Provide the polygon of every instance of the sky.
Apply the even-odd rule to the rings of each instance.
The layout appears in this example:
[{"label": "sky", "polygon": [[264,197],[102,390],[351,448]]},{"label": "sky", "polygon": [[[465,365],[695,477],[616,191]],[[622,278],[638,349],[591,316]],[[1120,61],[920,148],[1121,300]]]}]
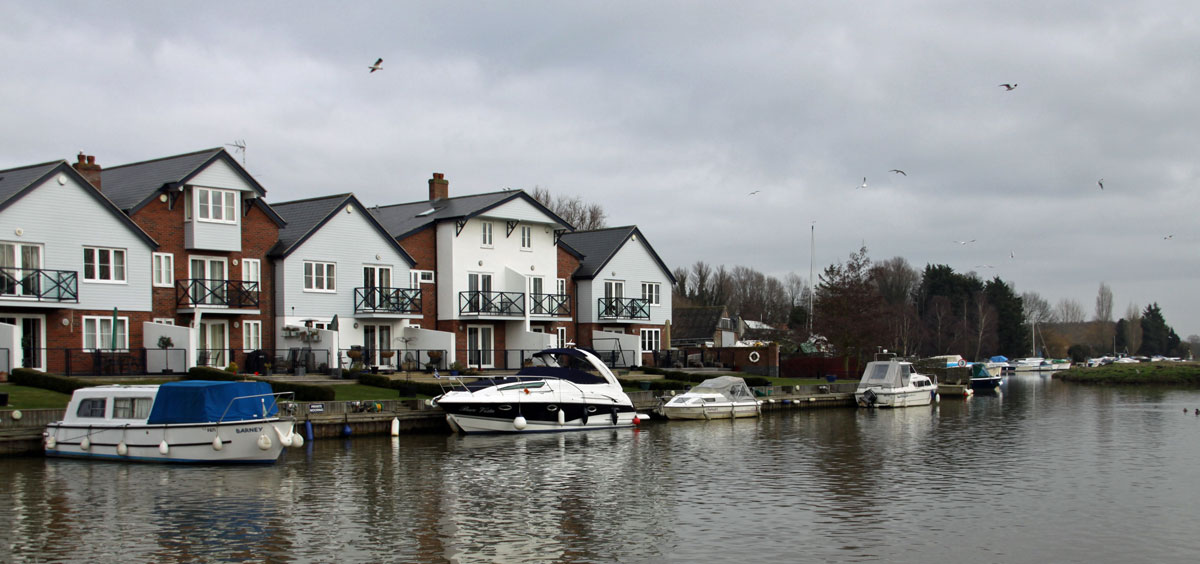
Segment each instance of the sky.
[{"label": "sky", "polygon": [[[1051,303],[1075,299],[1092,318],[1101,282],[1112,288],[1114,317],[1155,302],[1182,339],[1200,332],[1197,208],[1200,196],[1200,3],[1088,1],[770,2],[483,1],[463,2],[0,2],[0,169],[91,154],[104,167],[226,146],[267,190],[270,203],[353,191],[367,206],[425,200],[431,172],[445,173],[451,196],[536,187],[604,206],[610,226],[637,225],[671,269],[699,262],[809,277],[864,246],[875,262],[903,256],[916,270],[933,263],[1006,281],[1018,292],[1036,292]],[[381,56],[382,71],[367,70]]]}]

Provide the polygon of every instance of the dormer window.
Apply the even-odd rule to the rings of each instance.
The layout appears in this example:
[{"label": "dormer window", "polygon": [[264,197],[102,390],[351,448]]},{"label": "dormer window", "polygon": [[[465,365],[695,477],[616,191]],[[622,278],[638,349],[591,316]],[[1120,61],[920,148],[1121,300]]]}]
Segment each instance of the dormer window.
[{"label": "dormer window", "polygon": [[238,192],[229,190],[222,190],[206,188],[195,188],[196,194],[196,206],[195,215],[198,221],[224,223],[237,223]]}]

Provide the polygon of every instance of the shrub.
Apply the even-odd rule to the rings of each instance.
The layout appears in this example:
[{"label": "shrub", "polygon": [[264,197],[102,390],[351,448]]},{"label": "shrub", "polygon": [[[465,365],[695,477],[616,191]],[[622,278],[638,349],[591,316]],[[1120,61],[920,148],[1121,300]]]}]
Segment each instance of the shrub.
[{"label": "shrub", "polygon": [[228,366],[225,369],[225,371],[233,374],[237,374],[239,372],[239,368],[236,362],[230,362]]},{"label": "shrub", "polygon": [[335,392],[332,386],[267,380],[262,378],[244,377],[232,374],[224,370],[202,366],[190,368],[184,379],[191,380],[246,381],[262,381],[271,385],[273,392],[293,392],[297,401],[333,401],[335,397]]},{"label": "shrub", "polygon": [[13,369],[9,377],[9,381],[14,384],[32,387],[70,394],[77,389],[96,385],[91,382],[73,378],[49,374],[36,370],[22,367]]}]

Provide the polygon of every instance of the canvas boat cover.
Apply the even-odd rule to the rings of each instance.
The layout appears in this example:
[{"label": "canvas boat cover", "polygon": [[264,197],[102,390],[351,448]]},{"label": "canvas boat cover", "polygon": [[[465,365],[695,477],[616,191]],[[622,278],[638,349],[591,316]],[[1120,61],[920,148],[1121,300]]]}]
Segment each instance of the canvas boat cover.
[{"label": "canvas boat cover", "polygon": [[909,363],[904,363],[885,361],[875,361],[868,363],[859,386],[876,386],[884,388],[901,388],[909,385],[913,366]]},{"label": "canvas boat cover", "polygon": [[731,376],[719,376],[721,377],[712,378],[705,380],[695,387],[688,391],[694,393],[713,393],[720,394],[731,401],[755,401],[754,396],[742,378]]},{"label": "canvas boat cover", "polygon": [[278,410],[271,386],[265,382],[235,382],[194,380],[164,383],[160,386],[148,419],[147,424],[178,424],[252,420],[278,415]]}]

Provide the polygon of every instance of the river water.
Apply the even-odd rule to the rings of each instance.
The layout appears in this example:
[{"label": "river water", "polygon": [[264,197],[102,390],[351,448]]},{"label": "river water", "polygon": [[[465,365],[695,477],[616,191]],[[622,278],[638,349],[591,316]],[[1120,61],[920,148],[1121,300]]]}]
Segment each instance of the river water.
[{"label": "river water", "polygon": [[288,452],[276,465],[252,467],[184,467],[23,458],[0,459],[0,561],[29,562],[798,562],[1052,562],[1111,563],[1184,561],[1200,555],[1200,415],[1200,390],[1089,387],[1062,383],[1040,374],[1010,377],[1001,395],[944,400],[935,407],[877,411],[851,408],[776,412],[738,421],[652,422],[636,430],[516,436],[429,435],[320,440]]}]

